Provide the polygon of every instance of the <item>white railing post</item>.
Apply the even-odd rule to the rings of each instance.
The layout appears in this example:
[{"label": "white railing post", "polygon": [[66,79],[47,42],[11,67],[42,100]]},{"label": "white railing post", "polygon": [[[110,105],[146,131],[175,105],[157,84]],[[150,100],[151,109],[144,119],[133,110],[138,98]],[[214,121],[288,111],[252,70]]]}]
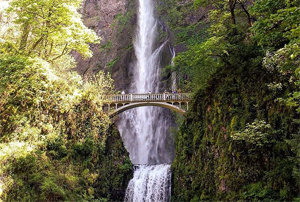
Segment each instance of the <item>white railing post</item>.
[{"label": "white railing post", "polygon": [[104,103],[117,104],[115,103],[138,102],[146,102],[144,101],[152,102],[170,102],[174,103],[175,102],[179,103],[179,107],[181,107],[182,103],[187,103],[187,107],[190,107],[188,106],[190,99],[191,101],[191,94],[187,93],[179,93],[181,94],[173,93],[169,94],[169,93],[151,93],[144,94],[146,93],[142,94],[122,94],[106,95],[102,95],[103,99],[104,99]]}]

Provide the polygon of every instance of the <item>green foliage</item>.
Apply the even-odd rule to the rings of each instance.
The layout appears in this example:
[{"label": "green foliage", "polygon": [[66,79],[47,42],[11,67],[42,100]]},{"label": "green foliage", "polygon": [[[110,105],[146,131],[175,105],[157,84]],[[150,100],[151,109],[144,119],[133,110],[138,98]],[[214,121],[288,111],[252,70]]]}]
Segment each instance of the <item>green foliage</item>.
[{"label": "green foliage", "polygon": [[243,200],[261,201],[271,201],[273,200],[272,195],[272,190],[270,189],[264,189],[263,185],[260,181],[259,183],[255,183],[248,185],[245,189],[245,190],[242,195]]},{"label": "green foliage", "polygon": [[277,10],[284,8],[286,6],[286,2],[288,1],[276,0],[259,0],[255,2],[255,3],[251,9],[252,12],[258,12],[264,15],[265,16],[270,16],[272,14],[277,12]]},{"label": "green foliage", "polygon": [[189,46],[197,45],[198,44],[204,41],[207,37],[207,30],[209,26],[209,24],[205,24],[205,23],[200,22],[186,27],[180,27],[175,30],[176,34],[177,32],[175,44],[185,43],[186,44]]},{"label": "green foliage", "polygon": [[113,22],[112,26],[116,26],[118,27],[118,31],[119,33],[123,32],[123,31],[130,21],[130,20],[132,17],[134,13],[133,10],[129,10],[131,11],[124,13],[126,14],[117,14],[114,19],[114,24]]},{"label": "green foliage", "polygon": [[107,63],[107,66],[111,71],[114,65],[120,58],[118,57],[113,60]]},{"label": "green foliage", "polygon": [[198,45],[193,46],[189,50],[178,55],[175,59],[175,66],[180,68],[180,72],[186,73],[192,77],[190,83],[186,83],[188,88],[195,90],[200,88],[204,88],[206,85],[207,78],[214,73],[217,69],[223,65],[221,59],[220,61],[220,56],[227,54],[227,46],[224,42],[223,38],[219,37],[213,37]]},{"label": "green foliage", "polygon": [[[274,101],[267,88],[266,72],[260,71],[253,75],[253,69],[244,70],[243,73],[234,70],[222,69],[224,70],[213,75],[205,90],[201,90],[195,94],[194,103],[176,138],[176,157],[172,166],[174,178],[173,191],[172,197],[174,201],[189,201],[197,197],[201,200],[241,200],[256,199],[290,200],[297,195],[298,191],[292,172],[294,170],[293,155],[286,141],[294,133],[299,130],[299,124],[293,123],[295,110],[284,108]],[[261,183],[261,189],[251,189],[250,184]],[[236,134],[235,140],[231,138],[230,134]],[[267,120],[262,122],[257,120]],[[241,131],[239,135],[235,133]]]},{"label": "green foliage", "polygon": [[[282,47],[290,41],[295,42],[294,40],[299,40],[299,36],[300,30],[299,26],[300,14],[299,8],[296,6],[292,7],[288,7],[278,10],[274,13],[264,18],[262,18],[255,23],[251,31],[254,33],[254,38],[258,41],[259,45],[266,47],[273,48],[277,49]],[[257,15],[261,15],[260,10],[259,9]]]},{"label": "green foliage", "polygon": [[[175,68],[172,70],[177,72],[179,81],[183,81],[180,84],[180,88],[195,91],[205,88],[207,81],[211,75],[219,69],[225,66],[229,66],[233,63],[238,61],[236,56],[240,57],[236,52],[245,47],[244,41],[249,35],[244,31],[249,29],[253,22],[248,10],[250,3],[245,1],[225,1],[221,0],[217,1],[194,1],[194,7],[209,5],[213,4],[213,7],[202,9],[205,12],[209,12],[209,22],[199,22],[184,28],[176,27],[176,43],[179,42],[188,46],[188,50],[177,55],[175,59]],[[254,49],[254,44],[251,44],[250,48]],[[190,9],[187,13],[191,13]]]},{"label": "green foliage", "polygon": [[[296,110],[299,115],[300,111],[300,71],[299,67],[300,63],[299,47],[300,41],[300,28],[299,24],[300,18],[299,1],[258,1],[253,7],[252,12],[257,15],[260,16],[258,21],[254,25],[252,32],[254,33],[254,37],[263,47],[267,51],[262,65],[268,70],[270,74],[279,74],[283,79],[288,80],[290,85],[295,87],[285,96],[277,96],[276,100],[285,105]],[[299,164],[299,129],[293,136],[292,140],[287,140],[290,144],[296,156],[292,158],[295,164],[293,175],[299,184],[300,179]],[[293,122],[298,123],[298,119],[294,119]]]},{"label": "green foliage", "polygon": [[[77,73],[70,71],[76,64],[70,54],[71,50],[76,50],[84,56],[91,56],[88,43],[97,42],[96,34],[84,26],[77,11],[82,1],[25,1],[13,0],[7,13],[15,17],[8,25],[8,29],[15,29],[17,34],[9,37],[8,33],[1,34],[0,49],[0,180],[0,201],[69,201],[120,200],[125,193],[119,192],[112,196],[108,193],[117,189],[124,190],[131,172],[131,166],[129,158],[117,132],[110,127],[111,122],[107,114],[102,111],[103,95],[113,92],[112,78],[102,72],[83,81]],[[98,183],[109,179],[111,171],[118,178],[113,182],[108,180],[105,185]],[[109,147],[118,151],[115,155],[107,151]],[[117,162],[119,166],[108,166]],[[104,189],[108,191],[100,192]]]},{"label": "green foliage", "polygon": [[299,113],[299,29],[299,1],[260,0],[256,1],[232,0],[226,1],[194,0],[194,7],[210,5],[209,22],[209,37],[203,42],[189,47],[187,51],[180,54],[175,58],[176,71],[180,72],[185,81],[185,88],[192,88],[195,93],[194,102],[176,138],[176,157],[172,166],[174,176],[172,201],[224,200],[229,201],[247,200],[262,201],[266,200],[287,201],[299,198]]},{"label": "green foliage", "polygon": [[264,121],[255,120],[252,124],[247,123],[245,129],[242,131],[238,132],[234,132],[231,136],[233,140],[240,141],[244,141],[251,144],[259,146],[263,146],[266,144],[270,143],[270,136],[272,135],[271,126],[272,125],[268,124]]},{"label": "green foliage", "polygon": [[112,46],[112,42],[109,40],[108,42],[100,47],[103,51],[104,50],[108,51]]},{"label": "green foliage", "polygon": [[[0,74],[2,78],[0,82],[1,105],[0,118],[1,147],[0,175],[1,199],[6,200],[18,200],[22,198],[30,200],[75,200],[90,199],[94,197],[94,192],[98,189],[94,185],[98,179],[101,164],[99,162],[107,143],[110,138],[107,129],[110,123],[109,117],[102,110],[102,94],[112,92],[112,81],[102,73],[96,76],[94,80],[87,82],[82,82],[79,76],[69,75],[69,79],[60,78],[47,62],[34,58],[33,59],[21,56],[0,55]],[[81,173],[87,168],[91,170],[82,177]],[[123,147],[122,157],[129,164],[128,158],[123,157],[125,151]],[[121,171],[128,172],[129,166]],[[124,184],[122,177],[118,183]],[[119,161],[119,155],[115,160]],[[122,148],[122,144],[117,146]]]},{"label": "green foliage", "polygon": [[293,138],[291,140],[287,140],[289,144],[290,144],[293,151],[296,155],[296,157],[294,159],[295,166],[293,170],[293,174],[296,180],[298,187],[300,184],[300,171],[299,173],[300,165],[300,160],[299,162],[300,154],[300,133],[298,130],[298,133],[294,134],[293,133]]},{"label": "green foliage", "polygon": [[181,10],[181,9],[185,9],[178,6],[178,0],[161,0],[159,6],[157,6],[157,9],[158,11],[165,20],[167,23],[168,21],[169,26],[173,29],[177,28],[178,26],[183,24],[184,23],[182,19],[183,19],[183,15],[185,14],[185,10]]},{"label": "green foliage", "polygon": [[53,61],[67,54],[73,49],[85,57],[91,57],[92,53],[89,49],[89,43],[97,43],[99,39],[94,32],[86,27],[81,20],[81,16],[77,11],[82,2],[81,0],[71,1],[60,1],[50,0],[44,1],[38,0],[30,1],[12,0],[10,2],[10,6],[7,10],[7,15],[14,16],[8,23],[10,23],[10,27],[14,27],[14,37],[8,35],[2,38],[13,44],[17,47],[17,51],[26,55],[33,55],[38,56],[48,61]]}]

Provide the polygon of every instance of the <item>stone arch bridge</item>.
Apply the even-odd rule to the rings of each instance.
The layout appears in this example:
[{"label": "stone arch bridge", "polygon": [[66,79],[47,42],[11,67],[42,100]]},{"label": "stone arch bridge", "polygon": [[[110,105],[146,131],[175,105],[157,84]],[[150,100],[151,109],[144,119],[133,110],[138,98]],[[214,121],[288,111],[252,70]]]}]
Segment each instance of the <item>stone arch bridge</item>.
[{"label": "stone arch bridge", "polygon": [[191,100],[191,94],[185,93],[157,93],[153,94],[129,94],[107,95],[104,96],[104,111],[108,112],[111,117],[121,113],[127,110],[134,108],[146,106],[156,106],[170,109],[183,115],[188,109],[188,105]]}]

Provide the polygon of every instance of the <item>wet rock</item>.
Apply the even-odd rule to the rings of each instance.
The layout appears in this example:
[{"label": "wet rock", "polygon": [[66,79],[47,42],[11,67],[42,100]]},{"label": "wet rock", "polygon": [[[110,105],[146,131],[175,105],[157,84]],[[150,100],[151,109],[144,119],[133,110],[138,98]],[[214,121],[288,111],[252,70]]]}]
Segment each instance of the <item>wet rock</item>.
[{"label": "wet rock", "polygon": [[82,13],[85,25],[94,30],[101,38],[101,43],[97,45],[92,45],[91,48],[93,52],[93,57],[89,59],[85,60],[77,53],[74,54],[76,60],[78,64],[76,70],[85,77],[103,70],[111,73],[113,78],[115,81],[115,85],[117,89],[121,89],[130,84],[130,67],[133,66],[129,63],[133,60],[134,55],[132,45],[132,40],[136,19],[133,11],[135,11],[135,3],[127,0],[86,0],[83,5],[81,12]]}]

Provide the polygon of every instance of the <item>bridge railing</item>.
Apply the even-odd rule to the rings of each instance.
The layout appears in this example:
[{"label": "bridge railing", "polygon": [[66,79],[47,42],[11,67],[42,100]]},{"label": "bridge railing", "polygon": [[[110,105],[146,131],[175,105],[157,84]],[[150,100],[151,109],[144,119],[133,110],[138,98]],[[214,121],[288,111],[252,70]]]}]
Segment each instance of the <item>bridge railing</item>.
[{"label": "bridge railing", "polygon": [[114,103],[134,102],[149,102],[153,101],[160,102],[158,101],[169,102],[178,102],[183,101],[181,102],[190,101],[191,99],[191,95],[188,93],[162,93],[155,93],[153,94],[129,94],[109,95],[105,95],[104,98],[105,102]]}]

